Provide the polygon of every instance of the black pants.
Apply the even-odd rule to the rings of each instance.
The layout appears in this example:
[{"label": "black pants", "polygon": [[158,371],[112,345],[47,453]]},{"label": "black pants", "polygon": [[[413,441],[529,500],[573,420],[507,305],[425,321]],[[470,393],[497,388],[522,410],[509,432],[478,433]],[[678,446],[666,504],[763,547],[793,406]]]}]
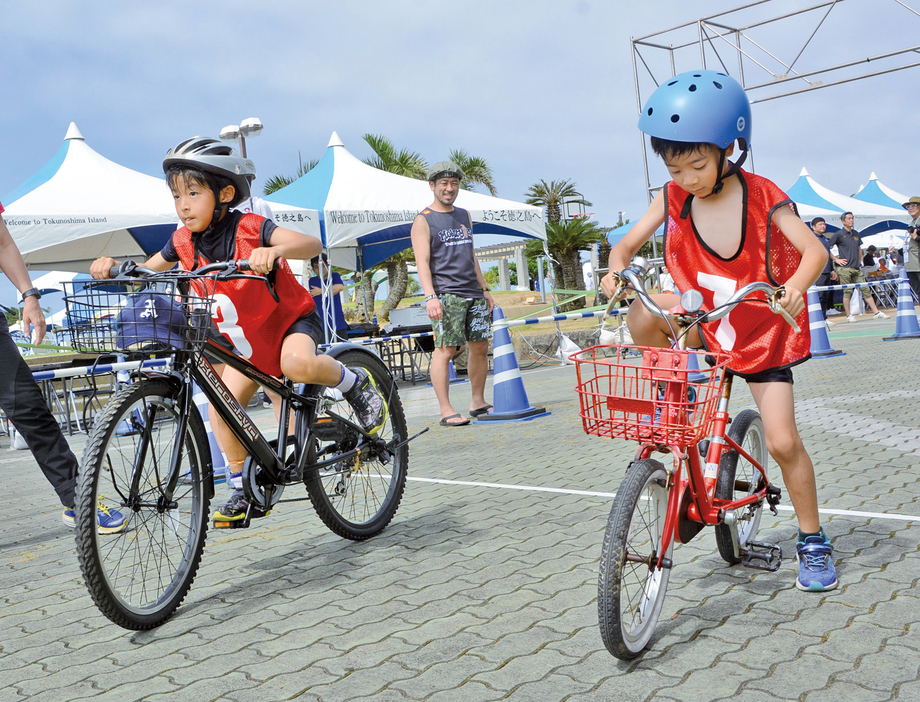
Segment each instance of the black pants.
[{"label": "black pants", "polygon": [[916,298],[920,301],[920,271],[907,271],[907,275],[910,286],[913,293]]},{"label": "black pants", "polygon": [[37,384],[9,334],[9,327],[5,316],[0,313],[0,407],[25,440],[45,476],[54,488],[64,506],[73,507],[78,465],[77,459],[71,450],[57,422],[51,413]]},{"label": "black pants", "polygon": [[[818,293],[819,301],[825,320],[827,317],[827,310],[833,306],[833,291],[822,291]],[[822,273],[814,284],[819,287],[827,286],[831,284],[830,273]]]}]

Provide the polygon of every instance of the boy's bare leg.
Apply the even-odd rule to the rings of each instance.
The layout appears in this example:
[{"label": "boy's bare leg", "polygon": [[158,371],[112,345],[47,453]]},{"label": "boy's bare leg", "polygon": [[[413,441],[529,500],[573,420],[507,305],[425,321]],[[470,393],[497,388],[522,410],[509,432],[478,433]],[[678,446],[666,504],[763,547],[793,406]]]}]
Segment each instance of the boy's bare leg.
[{"label": "boy's bare leg", "polygon": [[813,464],[804,446],[795,422],[794,398],[792,385],[784,382],[748,383],[763,420],[768,450],[781,469],[786,489],[795,510],[801,532],[806,533],[817,533],[820,529],[815,478]]},{"label": "boy's bare leg", "polygon": [[472,391],[470,410],[476,410],[488,405],[484,397],[484,391],[488,369],[488,340],[482,341],[468,341],[469,357],[467,369]]},{"label": "boy's bare leg", "polygon": [[[230,463],[242,463],[248,454],[245,449],[223,420],[217,414],[213,407],[209,404],[209,412],[210,422],[217,441]],[[223,363],[214,368],[230,391],[243,407],[247,406],[259,385],[234,369]]]},{"label": "boy's bare leg", "polygon": [[[627,325],[635,345],[666,348],[670,347],[672,331],[667,321],[649,312],[640,300],[636,299],[630,305],[627,315]],[[651,295],[652,298],[665,312],[679,304],[680,300],[679,296],[669,293]],[[698,328],[693,328],[687,336],[687,348],[698,348],[702,346],[699,334]]]},{"label": "boy's bare leg", "polygon": [[308,334],[296,333],[286,337],[282,343],[281,358],[281,367],[285,376],[295,382],[300,383],[319,384],[332,387],[338,385],[342,377],[341,365],[337,360],[324,354],[317,354],[316,343]]}]

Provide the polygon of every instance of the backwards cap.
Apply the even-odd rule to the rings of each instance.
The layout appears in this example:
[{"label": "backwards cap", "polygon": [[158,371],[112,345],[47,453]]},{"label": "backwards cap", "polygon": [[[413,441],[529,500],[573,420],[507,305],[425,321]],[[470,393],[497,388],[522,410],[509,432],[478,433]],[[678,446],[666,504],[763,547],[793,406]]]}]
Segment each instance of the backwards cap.
[{"label": "backwards cap", "polygon": [[738,145],[744,150],[750,149],[751,140],[751,107],[745,91],[739,83],[726,74],[708,70],[697,70],[677,75],[656,89],[645,104],[638,125],[642,132],[661,139],[680,142],[713,144],[721,149],[726,149],[737,139],[744,140]]},{"label": "backwards cap", "polygon": [[428,170],[427,174],[427,178],[429,182],[437,180],[440,178],[453,178],[462,179],[464,174],[461,168],[457,164],[452,161],[443,161],[437,163]]}]

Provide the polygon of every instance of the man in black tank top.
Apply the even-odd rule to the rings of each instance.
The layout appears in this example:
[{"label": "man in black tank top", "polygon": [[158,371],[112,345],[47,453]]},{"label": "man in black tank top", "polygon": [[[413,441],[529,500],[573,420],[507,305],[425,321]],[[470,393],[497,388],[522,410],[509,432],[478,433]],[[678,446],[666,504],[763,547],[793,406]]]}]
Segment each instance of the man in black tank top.
[{"label": "man in black tank top", "polygon": [[460,189],[461,169],[455,163],[447,161],[437,164],[428,171],[428,179],[435,198],[433,203],[416,217],[410,232],[420,282],[426,297],[426,309],[436,336],[430,370],[432,383],[440,406],[441,426],[464,426],[470,422],[454,409],[449,400],[449,363],[465,344],[469,347],[468,371],[472,390],[470,416],[476,417],[489,411],[492,407],[484,399],[488,346],[491,335],[491,313],[494,303],[476,258],[473,245],[471,217],[467,211],[453,206]]}]

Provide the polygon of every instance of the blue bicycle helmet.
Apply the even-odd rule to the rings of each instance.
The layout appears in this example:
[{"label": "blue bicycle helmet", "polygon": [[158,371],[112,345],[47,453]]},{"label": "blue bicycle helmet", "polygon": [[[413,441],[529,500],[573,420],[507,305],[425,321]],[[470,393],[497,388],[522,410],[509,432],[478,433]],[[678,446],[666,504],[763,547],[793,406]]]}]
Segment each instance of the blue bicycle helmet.
[{"label": "blue bicycle helmet", "polygon": [[750,103],[744,90],[737,81],[725,74],[709,70],[698,70],[680,74],[657,88],[644,106],[638,125],[641,131],[652,136],[672,141],[713,144],[720,148],[727,148],[737,139],[744,140],[739,146],[744,150],[750,149],[751,133],[751,112]]}]

